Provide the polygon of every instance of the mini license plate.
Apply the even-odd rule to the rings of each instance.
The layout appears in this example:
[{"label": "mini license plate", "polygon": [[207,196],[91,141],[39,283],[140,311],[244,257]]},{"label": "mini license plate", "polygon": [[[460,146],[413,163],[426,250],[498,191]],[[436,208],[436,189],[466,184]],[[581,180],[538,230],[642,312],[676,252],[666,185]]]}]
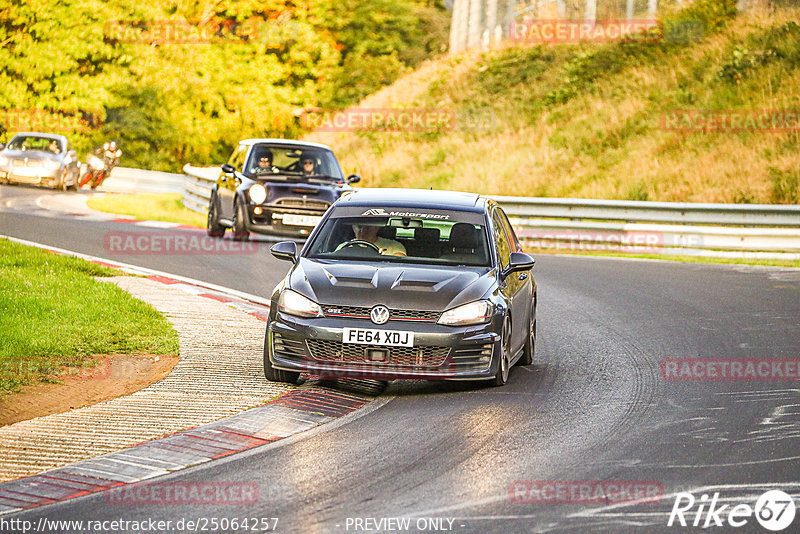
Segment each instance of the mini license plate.
[{"label": "mini license plate", "polygon": [[321,220],[320,216],[301,215],[293,214],[284,214],[282,218],[283,225],[302,226],[316,226]]},{"label": "mini license plate", "polygon": [[389,346],[398,346],[413,347],[414,339],[414,333],[409,331],[400,331],[375,329],[343,328],[343,343],[376,345]]}]

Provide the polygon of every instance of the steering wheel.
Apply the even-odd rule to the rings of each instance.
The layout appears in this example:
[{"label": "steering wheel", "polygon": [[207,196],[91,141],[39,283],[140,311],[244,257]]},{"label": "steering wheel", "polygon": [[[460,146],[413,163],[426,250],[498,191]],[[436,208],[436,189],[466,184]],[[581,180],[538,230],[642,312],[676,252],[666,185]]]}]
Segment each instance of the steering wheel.
[{"label": "steering wheel", "polygon": [[355,246],[374,249],[378,253],[380,254],[380,248],[372,242],[361,240],[354,239],[346,243],[342,248],[343,249]]}]

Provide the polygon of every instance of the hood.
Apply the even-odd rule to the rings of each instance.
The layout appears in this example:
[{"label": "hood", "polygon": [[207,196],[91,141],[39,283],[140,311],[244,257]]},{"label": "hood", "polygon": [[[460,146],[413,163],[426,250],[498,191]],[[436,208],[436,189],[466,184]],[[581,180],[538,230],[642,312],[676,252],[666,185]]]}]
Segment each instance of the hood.
[{"label": "hood", "polygon": [[48,159],[60,161],[62,154],[52,154],[54,153],[32,150],[21,151],[19,150],[9,150],[7,149],[0,152],[0,155],[15,160],[48,160]]},{"label": "hood", "polygon": [[454,306],[480,299],[492,288],[495,281],[494,271],[488,268],[473,268],[442,266],[424,266],[405,264],[371,264],[352,262],[334,263],[300,258],[289,279],[289,287],[324,305],[363,306],[370,307],[381,303],[390,308],[432,311],[442,311]]},{"label": "hood", "polygon": [[334,181],[327,184],[310,183],[306,181],[276,182],[262,177],[254,177],[254,181],[261,183],[267,187],[268,195],[265,203],[269,204],[286,197],[299,198],[306,198],[312,201],[322,201],[329,204],[336,200],[343,189],[338,187]]}]

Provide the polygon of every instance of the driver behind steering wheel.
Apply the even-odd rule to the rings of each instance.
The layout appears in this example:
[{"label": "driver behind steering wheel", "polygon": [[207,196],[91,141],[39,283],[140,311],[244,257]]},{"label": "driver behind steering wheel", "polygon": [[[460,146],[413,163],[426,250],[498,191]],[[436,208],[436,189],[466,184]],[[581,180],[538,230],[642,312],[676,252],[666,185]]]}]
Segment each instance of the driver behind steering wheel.
[{"label": "driver behind steering wheel", "polygon": [[406,256],[407,255],[405,247],[397,241],[390,239],[383,238],[378,236],[379,226],[364,224],[354,224],[353,227],[355,238],[339,245],[335,250],[339,250],[351,244],[357,244],[358,240],[376,245],[381,255]]}]

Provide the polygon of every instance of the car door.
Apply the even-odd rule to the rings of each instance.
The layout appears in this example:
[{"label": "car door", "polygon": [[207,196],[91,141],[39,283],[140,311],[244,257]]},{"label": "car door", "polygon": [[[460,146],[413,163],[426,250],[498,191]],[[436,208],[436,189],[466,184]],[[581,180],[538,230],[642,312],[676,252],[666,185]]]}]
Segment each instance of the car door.
[{"label": "car door", "polygon": [[228,174],[221,172],[217,184],[218,188],[217,193],[219,201],[220,218],[231,220],[233,216],[235,193],[240,181],[235,174],[243,172],[248,145],[239,144],[230,157],[227,163],[235,168],[235,173]]},{"label": "car door", "polygon": [[[511,273],[500,282],[500,290],[508,303],[511,316],[511,345],[513,355],[521,348],[528,330],[526,322],[530,314],[524,307],[525,280],[524,273]],[[492,227],[495,250],[501,270],[509,266],[511,252],[516,252],[516,249],[512,247],[506,231],[502,214],[496,206],[492,213]]]},{"label": "car door", "polygon": [[[534,320],[531,316],[534,287],[534,280],[532,274],[528,271],[515,273],[511,276],[519,282],[519,286],[514,296],[514,313],[521,324],[518,332],[515,332],[520,335],[520,343],[524,344],[526,340],[525,337],[529,330],[530,321]],[[496,211],[502,221],[509,243],[512,252],[524,252],[522,247],[509,221],[507,216],[501,208],[497,206]]]}]

